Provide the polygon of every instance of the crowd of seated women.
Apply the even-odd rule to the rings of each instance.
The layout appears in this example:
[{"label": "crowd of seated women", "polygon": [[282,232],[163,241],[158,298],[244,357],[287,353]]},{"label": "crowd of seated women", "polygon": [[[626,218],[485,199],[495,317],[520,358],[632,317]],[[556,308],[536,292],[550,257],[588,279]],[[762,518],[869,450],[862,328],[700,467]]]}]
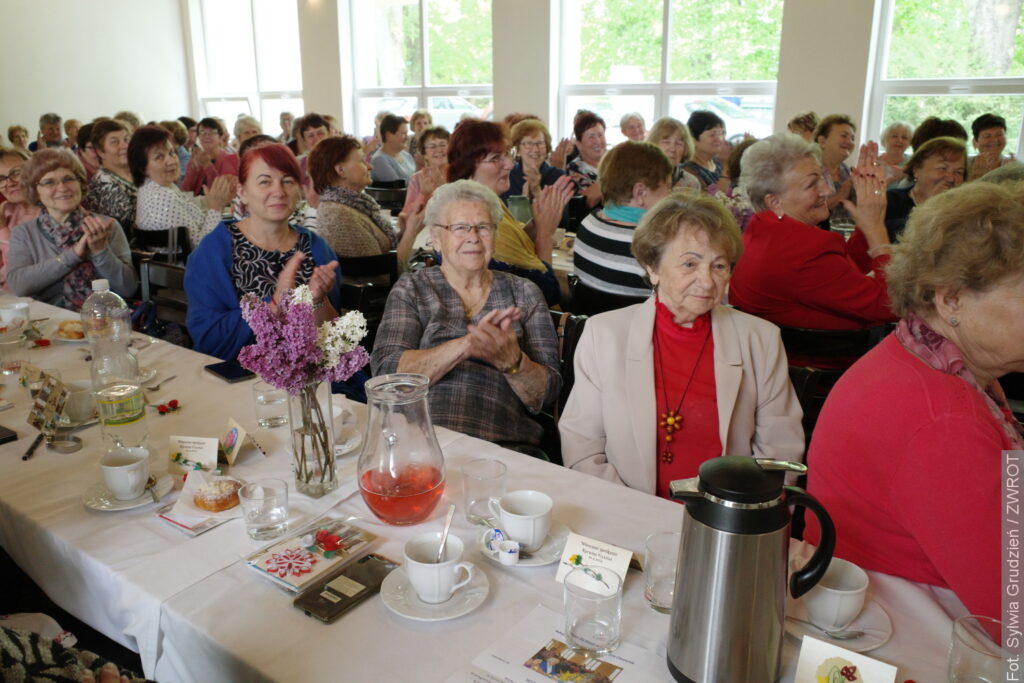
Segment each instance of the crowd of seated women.
[{"label": "crowd of seated women", "polygon": [[[724,121],[711,111],[695,111],[686,122],[664,116],[650,126],[635,112],[618,122],[626,141],[607,150],[604,119],[583,110],[574,119],[572,139],[555,142],[543,120],[520,112],[499,123],[468,118],[449,132],[420,111],[409,120],[384,111],[367,139],[343,134],[327,115],[281,116],[281,137],[264,136],[258,121],[241,116],[231,131],[216,117],[141,124],[127,112],[74,127],[61,139],[59,116],[46,114],[32,152],[24,128],[11,127],[12,148],[0,149],[0,286],[76,311],[99,276],[126,298],[138,287],[129,246],[143,233],[185,226],[190,244],[185,279],[188,330],[197,350],[229,360],[253,338],[238,305],[245,293],[272,300],[299,283],[311,286],[318,318],[326,321],[341,312],[342,259],[395,253],[402,276],[391,289],[372,351],[370,372],[420,372],[431,379],[430,405],[435,423],[544,458],[544,428],[536,418],[562,391],[559,344],[549,309],[583,299],[564,299],[552,265],[553,238],[574,196],[590,210],[576,229],[575,273],[593,308],[575,352],[572,390],[557,426],[563,465],[663,497],[671,480],[695,476],[701,463],[723,453],[802,461],[807,440],[779,326],[819,330],[856,330],[889,323],[895,330],[842,375],[829,396],[809,443],[810,488],[828,507],[839,528],[838,554],[866,567],[953,589],[972,611],[994,615],[998,607],[998,452],[1024,446],[1024,435],[997,380],[1024,367],[1024,192],[1019,164],[1004,155],[1006,120],[991,113],[970,125],[975,156],[968,155],[968,132],[958,122],[930,117],[915,128],[897,121],[857,150],[855,122],[847,115],[800,113],[785,132],[729,143]],[[407,187],[396,222],[368,191],[375,181]],[[410,266],[413,243],[428,236],[436,266]],[[509,210],[513,196],[529,206],[527,220]],[[939,504],[955,498],[974,501],[968,507]],[[829,228],[853,224],[852,237]]]}]

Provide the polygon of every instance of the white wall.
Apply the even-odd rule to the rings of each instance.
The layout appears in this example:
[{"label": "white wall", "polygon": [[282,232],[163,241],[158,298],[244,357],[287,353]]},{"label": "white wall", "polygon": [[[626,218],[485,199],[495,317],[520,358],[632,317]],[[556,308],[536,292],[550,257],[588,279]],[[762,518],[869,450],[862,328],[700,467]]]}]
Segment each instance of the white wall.
[{"label": "white wall", "polygon": [[493,70],[494,120],[499,120],[511,112],[533,113],[550,122],[555,121],[557,89],[557,76],[550,67],[557,57],[557,42],[545,40],[552,29],[552,4],[552,0],[519,0],[515,2],[499,2],[492,2]]},{"label": "white wall", "polygon": [[0,125],[5,145],[7,127],[15,122],[25,126],[34,140],[40,114],[53,111],[64,117],[86,121],[124,109],[136,111],[146,120],[171,118],[190,113],[190,78],[186,66],[186,52],[179,0],[109,0],[83,2],[79,0],[2,0],[3,37],[0,41],[0,86],[5,94],[0,99]]},{"label": "white wall", "polygon": [[348,36],[341,33],[343,29],[347,32],[350,14],[346,3],[335,0],[301,0],[298,4],[301,59],[305,112],[335,115],[343,131],[350,120],[351,105],[344,107],[343,82],[343,67],[348,60],[341,50],[349,47]]}]

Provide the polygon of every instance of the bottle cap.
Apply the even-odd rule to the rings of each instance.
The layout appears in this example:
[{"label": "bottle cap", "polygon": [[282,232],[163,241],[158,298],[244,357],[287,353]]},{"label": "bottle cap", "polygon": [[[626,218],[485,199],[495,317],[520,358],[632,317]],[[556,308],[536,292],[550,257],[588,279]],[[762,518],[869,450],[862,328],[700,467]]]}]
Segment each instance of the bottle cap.
[{"label": "bottle cap", "polygon": [[97,279],[92,281],[91,285],[94,292],[100,292],[109,290],[109,283],[107,279]]}]

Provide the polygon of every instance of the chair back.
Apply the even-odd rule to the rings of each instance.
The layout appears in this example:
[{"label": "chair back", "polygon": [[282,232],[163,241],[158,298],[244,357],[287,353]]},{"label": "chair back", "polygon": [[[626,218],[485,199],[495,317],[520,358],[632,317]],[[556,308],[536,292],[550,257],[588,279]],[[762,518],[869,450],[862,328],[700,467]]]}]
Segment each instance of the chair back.
[{"label": "chair back", "polygon": [[782,340],[791,364],[839,369],[845,369],[881,341],[895,326],[887,324],[867,328],[852,330],[825,330],[780,326]]},{"label": "chair back", "polygon": [[144,332],[190,349],[192,342],[185,326],[188,306],[186,293],[184,289],[185,267],[161,262],[145,258],[140,264],[140,276],[142,300],[138,311],[140,328]]},{"label": "chair back", "polygon": [[649,296],[635,297],[610,294],[585,285],[576,275],[568,275],[568,282],[570,292],[568,310],[575,314],[586,316],[590,316],[644,302]]},{"label": "chair back", "polygon": [[589,211],[586,201],[586,197],[582,195],[574,195],[569,201],[566,207],[565,215],[563,221],[563,226],[567,232],[576,233],[584,218],[588,215]]},{"label": "chair back", "polygon": [[365,192],[375,199],[382,209],[389,211],[392,215],[396,215],[401,211],[404,206],[407,192],[406,187],[406,181],[402,180],[386,182],[377,181],[370,187],[366,188]]},{"label": "chair back", "polygon": [[165,230],[136,230],[134,234],[134,244],[137,249],[154,253],[152,260],[158,260],[170,263],[184,262],[191,251],[187,226],[181,226]]},{"label": "chair back", "polygon": [[348,310],[358,310],[363,313],[367,323],[367,334],[362,343],[368,350],[372,350],[377,330],[382,320],[384,310],[390,290],[398,278],[398,266],[396,253],[392,251],[381,255],[358,257],[338,258],[342,276],[342,307]]},{"label": "chair back", "polygon": [[370,278],[387,275],[390,285],[398,280],[398,272],[397,255],[395,251],[390,251],[383,254],[363,257],[339,257],[338,262],[343,278],[360,279]]}]

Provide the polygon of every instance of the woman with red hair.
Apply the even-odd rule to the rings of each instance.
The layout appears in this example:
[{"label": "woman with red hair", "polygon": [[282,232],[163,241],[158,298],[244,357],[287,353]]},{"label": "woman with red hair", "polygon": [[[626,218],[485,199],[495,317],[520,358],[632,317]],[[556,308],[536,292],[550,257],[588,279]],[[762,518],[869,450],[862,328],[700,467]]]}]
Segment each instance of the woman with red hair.
[{"label": "woman with red hair", "polygon": [[242,317],[239,301],[243,295],[253,293],[263,299],[277,300],[283,292],[300,284],[307,284],[311,288],[319,322],[335,317],[340,307],[340,274],[335,254],[323,239],[306,229],[287,223],[299,198],[301,173],[297,160],[284,144],[273,144],[250,149],[242,159],[239,172],[239,195],[250,211],[243,219],[223,221],[205,237],[189,258],[184,285],[189,299],[187,326],[196,350],[227,360],[234,360],[242,347],[252,342],[252,331]]}]

